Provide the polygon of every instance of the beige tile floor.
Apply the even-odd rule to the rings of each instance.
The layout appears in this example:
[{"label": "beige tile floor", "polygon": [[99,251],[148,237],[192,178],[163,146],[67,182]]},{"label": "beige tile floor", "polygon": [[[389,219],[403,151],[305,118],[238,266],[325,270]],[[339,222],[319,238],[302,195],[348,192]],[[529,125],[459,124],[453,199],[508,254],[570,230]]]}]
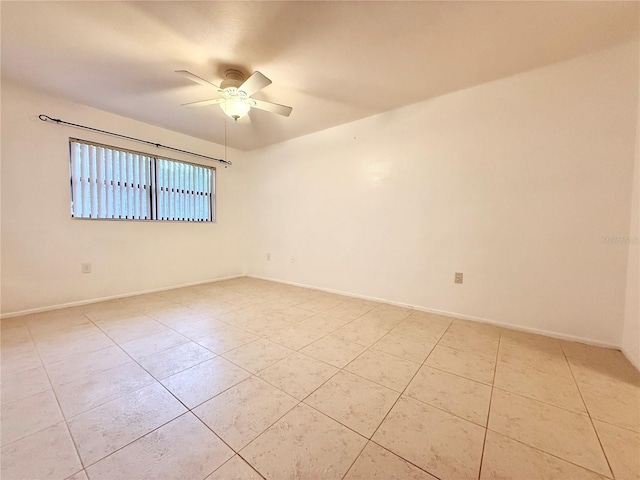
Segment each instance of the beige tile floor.
[{"label": "beige tile floor", "polygon": [[248,479],[599,479],[640,479],[640,375],[619,352],[276,283],[244,278],[2,320],[1,479]]}]

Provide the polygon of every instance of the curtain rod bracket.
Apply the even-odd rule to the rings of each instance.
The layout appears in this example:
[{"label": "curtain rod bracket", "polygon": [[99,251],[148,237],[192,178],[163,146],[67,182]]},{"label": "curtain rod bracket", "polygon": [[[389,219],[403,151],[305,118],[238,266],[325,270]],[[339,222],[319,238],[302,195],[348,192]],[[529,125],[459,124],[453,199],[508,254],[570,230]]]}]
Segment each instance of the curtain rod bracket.
[{"label": "curtain rod bracket", "polygon": [[154,146],[158,148],[162,148],[198,157],[219,162],[225,165],[225,167],[232,165],[231,161],[221,159],[196,153],[164,145],[157,143],[128,136],[121,134],[98,129],[84,125],[76,124],[59,119],[53,118],[45,114],[41,114],[37,117],[43,122],[52,121],[58,124],[63,124],[96,132],[114,136],[150,145]]}]

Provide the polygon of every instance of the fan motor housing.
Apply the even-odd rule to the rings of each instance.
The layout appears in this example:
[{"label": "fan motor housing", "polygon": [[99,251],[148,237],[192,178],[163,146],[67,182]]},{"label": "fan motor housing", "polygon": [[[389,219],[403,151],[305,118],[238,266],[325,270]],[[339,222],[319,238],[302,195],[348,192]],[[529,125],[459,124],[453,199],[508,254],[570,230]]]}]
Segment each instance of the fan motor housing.
[{"label": "fan motor housing", "polygon": [[245,78],[243,74],[239,70],[233,69],[229,69],[225,71],[225,78],[220,85],[221,89],[225,90],[229,88],[237,89],[244,82]]}]

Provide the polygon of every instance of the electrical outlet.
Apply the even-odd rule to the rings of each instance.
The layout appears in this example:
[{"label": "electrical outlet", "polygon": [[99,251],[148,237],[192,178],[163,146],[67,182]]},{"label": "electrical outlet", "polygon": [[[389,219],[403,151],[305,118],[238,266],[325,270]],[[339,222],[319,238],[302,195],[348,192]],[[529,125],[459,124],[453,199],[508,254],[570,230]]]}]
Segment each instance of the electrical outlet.
[{"label": "electrical outlet", "polygon": [[456,271],[454,282],[457,284],[462,284],[463,282],[463,273],[457,272]]},{"label": "electrical outlet", "polygon": [[290,262],[290,263],[294,264],[292,263],[295,263],[295,257],[291,257]]},{"label": "electrical outlet", "polygon": [[81,267],[81,271],[84,275],[85,274],[91,273],[91,263],[82,263]]},{"label": "electrical outlet", "polygon": [[269,261],[271,260],[271,255],[270,253],[266,253],[266,260]]}]

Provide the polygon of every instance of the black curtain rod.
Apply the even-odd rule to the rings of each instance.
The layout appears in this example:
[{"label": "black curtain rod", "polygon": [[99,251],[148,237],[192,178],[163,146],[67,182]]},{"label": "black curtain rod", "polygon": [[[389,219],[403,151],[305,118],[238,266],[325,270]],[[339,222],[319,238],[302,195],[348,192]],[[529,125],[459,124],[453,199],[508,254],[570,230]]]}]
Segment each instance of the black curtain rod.
[{"label": "black curtain rod", "polygon": [[76,124],[58,119],[53,118],[43,114],[40,114],[38,118],[42,121],[52,121],[58,123],[97,132],[122,138],[154,146],[158,148],[162,148],[190,155],[202,158],[219,162],[225,165],[225,169],[228,165],[233,165],[231,161],[221,159],[200,154],[168,146],[162,145],[158,143],[140,139],[133,137],[98,129],[92,127]]}]

